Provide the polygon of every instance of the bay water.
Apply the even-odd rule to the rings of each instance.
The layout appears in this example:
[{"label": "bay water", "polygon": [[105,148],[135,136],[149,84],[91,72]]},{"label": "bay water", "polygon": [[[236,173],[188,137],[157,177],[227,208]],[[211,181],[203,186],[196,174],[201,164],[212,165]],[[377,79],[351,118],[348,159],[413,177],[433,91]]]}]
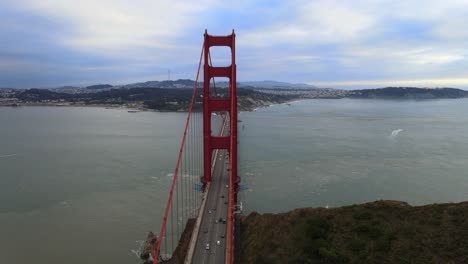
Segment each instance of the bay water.
[{"label": "bay water", "polygon": [[[161,222],[184,125],[186,113],[167,113],[147,112],[129,113],[125,110],[96,108],[30,107],[8,108],[0,108],[0,263],[119,263],[140,263],[135,253],[139,242],[150,230],[157,231]],[[239,116],[239,169],[242,182],[240,197],[246,214],[253,212],[283,212],[300,207],[333,207],[383,199],[402,200],[414,205],[468,200],[468,99],[414,101],[341,99],[337,100],[306,100],[289,104],[275,105],[252,112],[241,112]]]}]

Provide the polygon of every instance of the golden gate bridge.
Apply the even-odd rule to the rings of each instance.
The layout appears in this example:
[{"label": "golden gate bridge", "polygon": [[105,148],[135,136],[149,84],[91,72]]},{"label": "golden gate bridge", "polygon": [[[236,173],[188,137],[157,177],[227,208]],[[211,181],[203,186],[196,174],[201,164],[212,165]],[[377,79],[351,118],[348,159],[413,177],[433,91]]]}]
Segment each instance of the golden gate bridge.
[{"label": "golden gate bridge", "polygon": [[[234,251],[236,214],[239,210],[238,195],[240,178],[238,174],[237,100],[236,89],[235,34],[233,29],[232,34],[225,36],[216,36],[210,35],[205,31],[195,82],[188,110],[187,117],[167,202],[161,226],[158,234],[149,233],[142,256],[149,263],[234,263]],[[231,52],[231,65],[223,67],[212,66],[210,47],[229,47]],[[227,95],[217,94],[215,78],[228,78]],[[203,83],[202,88],[199,80],[203,74]]]}]

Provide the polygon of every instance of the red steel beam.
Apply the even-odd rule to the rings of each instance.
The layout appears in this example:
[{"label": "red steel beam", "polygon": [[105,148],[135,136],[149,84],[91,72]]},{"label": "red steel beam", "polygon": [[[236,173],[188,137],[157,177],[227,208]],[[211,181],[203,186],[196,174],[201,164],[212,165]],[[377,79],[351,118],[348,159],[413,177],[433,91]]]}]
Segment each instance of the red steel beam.
[{"label": "red steel beam", "polygon": [[211,165],[212,149],[210,148],[211,130],[211,123],[210,98],[210,82],[209,61],[209,37],[206,30],[205,32],[204,37],[204,78],[203,101],[203,135],[204,157],[204,174],[202,180],[204,185],[211,181]]},{"label": "red steel beam", "polygon": [[212,136],[211,139],[211,148],[214,149],[229,149],[230,143],[230,139],[229,137],[221,136]]},{"label": "red steel beam", "polygon": [[237,200],[237,194],[233,193],[238,189],[236,183],[238,175],[237,170],[237,107],[236,78],[235,48],[235,34],[233,29],[232,36],[232,43],[231,47],[232,65],[231,63],[232,70],[230,82],[230,97],[231,101],[230,122],[230,144],[230,159],[229,192],[228,211],[227,234],[226,263],[229,264],[233,263],[234,256],[233,252],[234,238],[234,207]]},{"label": "red steel beam", "polygon": [[226,99],[210,98],[209,107],[210,111],[214,112],[215,111],[230,111],[231,105],[231,101],[230,99]]},{"label": "red steel beam", "polygon": [[[234,31],[229,36],[209,36],[205,30],[204,39],[204,80],[203,103],[203,122],[204,144],[204,173],[202,181],[205,184],[211,181],[212,177],[211,173],[212,153],[214,149],[227,149],[229,153],[230,168],[229,177],[228,211],[227,224],[227,234],[226,263],[231,264],[234,258],[233,253],[234,238],[233,234],[234,226],[234,208],[237,201],[237,195],[239,179],[238,175],[237,144],[237,104],[236,81],[235,46],[235,35]],[[227,111],[230,118],[230,135],[227,137],[221,136],[217,137],[211,136],[211,113],[214,111]],[[213,67],[209,65],[209,48],[212,46],[227,46],[231,48],[231,65],[227,67]],[[223,99],[210,98],[210,87],[211,79],[215,77],[225,77],[229,78],[229,98]]]},{"label": "red steel beam", "polygon": [[209,36],[208,42],[206,43],[208,47],[215,46],[227,46],[231,47],[231,46],[233,42],[232,37],[233,39],[233,35],[229,35],[227,36]]},{"label": "red steel beam", "polygon": [[215,67],[209,66],[209,69],[208,69],[210,77],[226,77],[230,78],[232,73],[232,68],[231,66],[225,67]]},{"label": "red steel beam", "polygon": [[218,139],[213,138],[211,131],[212,131],[211,122],[211,113],[214,111],[223,111],[230,112],[232,108],[231,106],[232,100],[231,98],[224,99],[214,98],[210,98],[210,87],[211,79],[217,77],[228,77],[232,82],[232,77],[233,69],[232,65],[225,67],[214,67],[210,66],[210,57],[209,48],[213,46],[227,46],[232,48],[232,46],[234,35],[224,36],[214,36],[208,35],[207,31],[205,31],[204,38],[204,79],[203,102],[203,115],[204,155],[204,174],[201,180],[205,184],[211,181],[212,177],[211,173],[212,155],[214,149],[229,149],[229,144],[222,142]]}]

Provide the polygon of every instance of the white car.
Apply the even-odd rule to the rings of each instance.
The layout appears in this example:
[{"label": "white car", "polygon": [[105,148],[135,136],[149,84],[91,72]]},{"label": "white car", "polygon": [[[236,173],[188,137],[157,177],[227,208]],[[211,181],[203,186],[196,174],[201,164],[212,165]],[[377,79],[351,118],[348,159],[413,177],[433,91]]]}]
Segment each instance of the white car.
[{"label": "white car", "polygon": [[218,247],[220,245],[220,241],[218,239],[217,243]]},{"label": "white car", "polygon": [[209,250],[210,248],[210,246],[208,242],[206,245],[206,250]]}]

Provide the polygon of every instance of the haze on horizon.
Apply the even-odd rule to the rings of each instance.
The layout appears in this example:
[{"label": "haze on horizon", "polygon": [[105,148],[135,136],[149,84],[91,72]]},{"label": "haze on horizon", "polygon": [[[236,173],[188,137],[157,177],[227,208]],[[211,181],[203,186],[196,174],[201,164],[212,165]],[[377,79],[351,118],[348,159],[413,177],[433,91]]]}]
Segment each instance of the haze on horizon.
[{"label": "haze on horizon", "polygon": [[335,1],[309,1],[305,0],[283,1],[256,1],[242,0],[235,3],[211,0],[190,1],[150,0],[137,1],[65,1],[53,0],[49,1],[17,0],[19,1],[0,1],[0,87],[54,87],[66,85],[87,85],[99,83],[122,84],[152,80],[165,80],[170,69],[172,79],[194,79],[205,28],[213,35],[225,35],[235,29],[237,36],[237,49],[238,81],[273,80],[340,88],[392,86],[411,86],[468,88],[468,27],[468,1]]}]

